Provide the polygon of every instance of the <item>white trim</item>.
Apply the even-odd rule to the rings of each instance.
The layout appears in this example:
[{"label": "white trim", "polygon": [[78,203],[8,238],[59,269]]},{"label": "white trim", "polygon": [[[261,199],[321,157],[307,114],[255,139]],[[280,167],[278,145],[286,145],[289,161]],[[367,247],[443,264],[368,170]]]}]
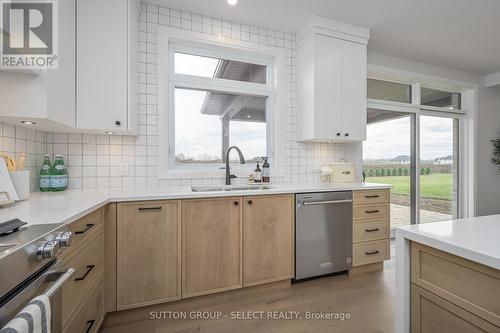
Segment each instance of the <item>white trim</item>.
[{"label": "white trim", "polygon": [[[271,115],[267,121],[268,132],[269,152],[273,169],[272,176],[282,176],[284,172],[285,155],[284,150],[284,118],[285,74],[285,50],[241,41],[227,39],[223,37],[211,36],[197,32],[185,31],[159,26],[158,31],[158,76],[159,156],[158,179],[209,178],[223,178],[226,171],[215,168],[208,168],[202,171],[193,169],[174,169],[170,160],[172,145],[175,139],[173,128],[173,113],[167,110],[173,110],[173,95],[174,85],[180,87],[185,83],[187,88],[194,88],[209,90],[223,90],[227,92],[261,95],[267,96],[268,109]],[[219,79],[197,77],[172,73],[173,65],[172,50],[184,50],[197,55],[219,55],[225,59],[230,59],[268,65],[268,85],[245,82],[231,81]],[[232,167],[234,173],[239,177],[246,177],[255,166],[250,165],[242,168]]]}]

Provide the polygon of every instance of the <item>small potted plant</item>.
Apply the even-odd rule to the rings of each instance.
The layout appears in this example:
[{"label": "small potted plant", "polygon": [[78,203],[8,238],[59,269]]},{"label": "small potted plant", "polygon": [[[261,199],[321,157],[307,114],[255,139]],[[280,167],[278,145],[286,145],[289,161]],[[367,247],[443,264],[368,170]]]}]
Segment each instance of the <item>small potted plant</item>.
[{"label": "small potted plant", "polygon": [[500,139],[495,139],[491,141],[494,147],[493,152],[493,154],[491,158],[492,163],[500,166]]}]

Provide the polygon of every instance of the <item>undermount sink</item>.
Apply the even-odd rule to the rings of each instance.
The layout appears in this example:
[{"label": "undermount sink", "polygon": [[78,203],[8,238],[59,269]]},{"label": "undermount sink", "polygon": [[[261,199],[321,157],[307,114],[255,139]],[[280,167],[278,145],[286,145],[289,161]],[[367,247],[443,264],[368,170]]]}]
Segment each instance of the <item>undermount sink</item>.
[{"label": "undermount sink", "polygon": [[192,192],[206,192],[227,191],[237,191],[258,190],[265,190],[270,189],[273,187],[266,185],[249,185],[245,186],[201,186],[191,187]]}]

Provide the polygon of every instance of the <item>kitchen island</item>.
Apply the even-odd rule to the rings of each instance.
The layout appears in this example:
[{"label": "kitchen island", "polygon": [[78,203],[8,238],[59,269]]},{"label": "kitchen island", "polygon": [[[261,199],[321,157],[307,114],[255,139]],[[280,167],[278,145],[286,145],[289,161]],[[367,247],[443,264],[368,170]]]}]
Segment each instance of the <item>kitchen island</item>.
[{"label": "kitchen island", "polygon": [[487,216],[400,227],[396,231],[396,332],[418,332],[431,330],[437,332],[461,331],[474,332],[500,332],[500,215]]}]

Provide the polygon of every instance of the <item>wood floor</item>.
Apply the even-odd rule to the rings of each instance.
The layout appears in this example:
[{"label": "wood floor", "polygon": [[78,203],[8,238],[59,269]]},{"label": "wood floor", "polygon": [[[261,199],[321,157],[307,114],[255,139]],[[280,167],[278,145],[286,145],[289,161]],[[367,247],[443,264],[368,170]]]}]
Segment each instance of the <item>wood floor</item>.
[{"label": "wood floor", "polygon": [[[246,289],[214,295],[204,296],[181,301],[121,312],[107,315],[101,332],[106,333],[130,332],[151,333],[180,333],[203,332],[231,333],[264,332],[268,333],[295,332],[394,333],[394,305],[395,281],[394,257],[385,263],[384,271],[330,277],[296,284],[282,283]],[[231,311],[265,311],[298,311],[303,318],[302,320],[273,320],[231,319]],[[151,311],[157,312],[166,311],[184,311],[189,315],[197,311],[219,312],[229,317],[215,320],[175,319],[149,319]],[[341,313],[350,313],[350,320],[304,320],[305,312]]]}]

